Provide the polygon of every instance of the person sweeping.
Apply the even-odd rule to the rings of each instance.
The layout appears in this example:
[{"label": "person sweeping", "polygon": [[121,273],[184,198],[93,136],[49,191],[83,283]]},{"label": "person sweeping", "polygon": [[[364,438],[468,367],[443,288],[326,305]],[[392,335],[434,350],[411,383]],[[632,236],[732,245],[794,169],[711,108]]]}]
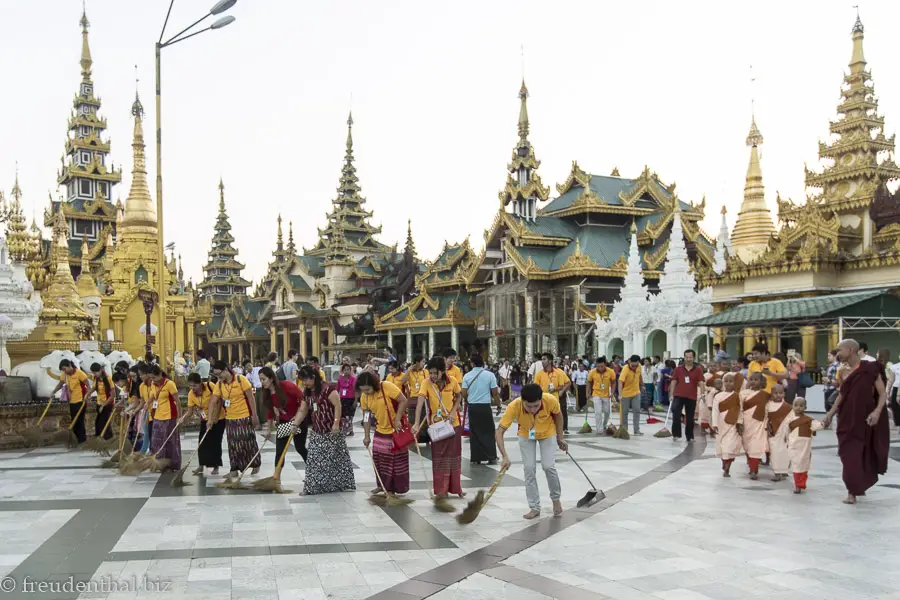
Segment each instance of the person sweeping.
[{"label": "person sweeping", "polygon": [[563,509],[560,501],[561,493],[561,486],[555,463],[555,455],[557,447],[565,453],[568,449],[563,428],[563,420],[558,398],[549,393],[544,393],[538,384],[523,385],[521,397],[509,404],[498,426],[496,437],[496,441],[502,457],[501,470],[507,470],[511,463],[505,447],[504,435],[514,421],[518,424],[518,441],[524,466],[524,475],[529,511],[522,516],[526,519],[535,519],[541,515],[540,495],[536,475],[537,450],[540,446],[541,464],[545,474],[550,492],[554,516],[561,516]]},{"label": "person sweeping", "polygon": [[80,445],[86,441],[86,434],[84,422],[85,416],[82,404],[91,395],[92,389],[87,375],[75,366],[73,362],[68,359],[62,359],[59,365],[61,373],[59,382],[51,394],[51,397],[61,390],[63,391],[63,397],[68,399],[70,415],[73,420],[71,430]]},{"label": "person sweeping", "polygon": [[259,372],[260,388],[260,395],[263,405],[267,411],[267,427],[265,435],[265,440],[271,440],[272,430],[276,435],[275,467],[277,467],[288,441],[292,439],[297,452],[306,463],[308,455],[306,444],[308,433],[308,420],[295,420],[303,398],[303,394],[300,389],[293,381],[285,380],[278,380],[276,372],[269,367],[262,367]]},{"label": "person sweeping", "polygon": [[166,467],[176,471],[181,469],[181,445],[180,432],[173,431],[177,426],[181,412],[178,391],[174,383],[158,365],[154,365],[151,370],[152,381],[157,391],[151,405],[152,418],[151,451],[155,457],[161,461],[168,461]]},{"label": "person sweeping", "polygon": [[[379,487],[373,490],[373,494],[384,494],[391,497],[409,492],[410,479],[408,443],[414,443],[414,437],[410,434],[408,440],[402,439],[402,434],[409,425],[405,424],[408,400],[397,386],[388,382],[381,382],[377,374],[371,371],[363,371],[356,380],[356,388],[360,393],[360,405],[363,411],[364,445],[367,449],[372,445],[372,458],[379,481]],[[398,448],[398,437],[394,434],[401,434],[399,441],[406,441],[407,445]],[[375,425],[374,440],[371,435],[372,417],[374,416]]]},{"label": "person sweeping", "polygon": [[188,418],[194,415],[200,415],[200,428],[198,440],[203,440],[197,451],[199,465],[192,473],[196,475],[204,475],[204,468],[211,468],[211,475],[219,475],[219,468],[223,465],[222,458],[222,441],[225,430],[226,420],[219,415],[210,415],[209,406],[213,391],[213,386],[207,382],[204,382],[199,373],[191,373],[187,379],[190,389],[188,396],[188,405],[187,414]]},{"label": "person sweeping", "polygon": [[228,441],[228,451],[230,466],[229,479],[237,478],[240,473],[251,467],[253,476],[258,473],[261,462],[255,430],[259,425],[259,420],[255,410],[256,405],[252,385],[243,375],[236,375],[224,361],[217,360],[212,367],[212,374],[217,380],[210,402],[216,408],[210,408],[211,412],[224,408],[226,421],[226,433]]},{"label": "person sweeping", "polygon": [[100,363],[93,363],[91,366],[91,372],[94,383],[94,389],[96,392],[96,400],[97,412],[95,420],[95,437],[100,437],[102,433],[103,439],[107,440],[113,438],[113,433],[111,429],[106,427],[112,413],[116,397],[116,391],[110,381],[109,377]]}]

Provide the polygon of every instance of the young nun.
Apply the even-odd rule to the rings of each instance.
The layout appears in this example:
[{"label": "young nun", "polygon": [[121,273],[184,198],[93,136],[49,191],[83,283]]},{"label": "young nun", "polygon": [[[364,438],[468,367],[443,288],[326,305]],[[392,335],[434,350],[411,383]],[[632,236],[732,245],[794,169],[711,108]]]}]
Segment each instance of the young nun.
[{"label": "young nun", "polygon": [[777,384],[772,387],[771,395],[766,407],[768,422],[767,428],[770,463],[774,474],[771,480],[777,482],[786,479],[790,464],[790,457],[788,449],[788,426],[792,418],[793,411],[791,405],[784,401],[785,391],[783,385]]},{"label": "young nun", "polygon": [[713,403],[716,395],[722,391],[721,375],[710,373],[706,375],[706,392],[699,404],[699,419],[702,433],[705,433],[711,430],[713,426],[711,420]]},{"label": "young nun", "polygon": [[213,391],[213,387],[208,381],[204,382],[199,373],[191,373],[187,379],[190,390],[188,396],[188,416],[197,414],[200,418],[200,428],[198,440],[204,440],[197,450],[199,465],[193,472],[194,475],[203,475],[204,469],[208,467],[212,469],[211,475],[219,475],[219,468],[223,465],[222,458],[222,442],[226,423],[223,410],[220,406],[216,415],[210,414],[209,406]]},{"label": "young nun", "polygon": [[758,472],[761,461],[765,458],[767,449],[767,415],[766,406],[770,395],[765,389],[766,382],[762,373],[753,372],[749,380],[749,388],[740,392],[742,417],[742,441],[744,450],[747,457],[751,480],[758,480]]},{"label": "young nun", "polygon": [[722,462],[723,477],[730,477],[730,468],[735,458],[742,453],[742,440],[741,436],[742,418],[739,391],[742,381],[740,374],[728,373],[721,379],[723,390],[715,394],[712,409],[712,431],[716,436],[716,454]]},{"label": "young nun", "polygon": [[180,405],[178,391],[175,384],[159,366],[153,366],[151,373],[153,383],[157,391],[152,402],[153,420],[151,442],[151,451],[161,459],[166,459],[170,461],[168,469],[177,470],[181,469],[181,439],[180,432],[175,432],[180,413]]},{"label": "young nun", "polygon": [[816,431],[823,429],[823,424],[806,415],[805,411],[807,406],[805,398],[797,397],[793,402],[793,417],[788,426],[788,446],[794,481],[794,493],[799,494],[806,489],[808,474],[811,462],[812,438]]},{"label": "young nun", "polygon": [[255,398],[253,394],[253,387],[244,375],[236,375],[224,361],[218,360],[212,367],[212,374],[217,380],[212,393],[210,412],[218,411],[225,408],[226,430],[230,468],[229,477],[237,477],[238,472],[252,467],[251,475],[257,474],[261,464],[255,430],[259,425]]}]

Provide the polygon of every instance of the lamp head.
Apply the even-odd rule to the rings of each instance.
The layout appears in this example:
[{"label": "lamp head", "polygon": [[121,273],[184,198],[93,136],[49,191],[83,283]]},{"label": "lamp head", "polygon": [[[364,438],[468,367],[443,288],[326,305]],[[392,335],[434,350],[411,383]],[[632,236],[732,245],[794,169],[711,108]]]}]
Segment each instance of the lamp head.
[{"label": "lamp head", "polygon": [[233,7],[237,0],[219,0],[210,10],[210,14],[217,15],[222,13],[228,10]]},{"label": "lamp head", "polygon": [[235,16],[225,16],[220,18],[213,23],[209,28],[215,30],[220,29],[230,24],[235,21]]}]

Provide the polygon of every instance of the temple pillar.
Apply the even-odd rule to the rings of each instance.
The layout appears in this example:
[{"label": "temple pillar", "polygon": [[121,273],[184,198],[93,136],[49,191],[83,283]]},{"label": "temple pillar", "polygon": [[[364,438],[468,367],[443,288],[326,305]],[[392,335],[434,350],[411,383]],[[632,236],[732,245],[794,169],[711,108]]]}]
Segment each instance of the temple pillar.
[{"label": "temple pillar", "polygon": [[488,342],[488,363],[494,363],[498,361],[499,347],[499,341],[497,335],[490,335]]},{"label": "temple pillar", "polygon": [[433,327],[428,327],[428,351],[427,355],[430,357],[434,356],[435,348],[435,333]]},{"label": "temple pillar", "polygon": [[270,327],[270,347],[269,352],[277,352],[277,328],[273,323]]},{"label": "temple pillar", "polygon": [[413,337],[411,329],[407,328],[406,331],[406,362],[412,362],[414,353],[413,341]]},{"label": "temple pillar", "polygon": [[554,358],[556,358],[558,353],[557,314],[558,307],[557,306],[557,298],[556,294],[551,293],[550,302],[550,347],[549,352],[553,354]]},{"label": "temple pillar", "polygon": [[290,323],[284,325],[282,332],[283,344],[283,350],[280,356],[281,362],[287,360],[287,354],[291,348],[290,337]]},{"label": "temple pillar", "polygon": [[727,328],[713,328],[713,344],[718,343],[722,349],[728,351],[727,344]]},{"label": "temple pillar", "polygon": [[813,326],[805,326],[799,328],[802,341],[802,347],[801,354],[807,369],[811,370],[817,368],[817,357],[816,328]]},{"label": "temple pillar", "polygon": [[243,349],[243,344],[242,342],[237,345],[238,351],[238,360],[243,366],[243,358],[244,354]]},{"label": "temple pillar", "polygon": [[774,354],[780,351],[780,342],[779,329],[772,327],[774,328],[768,328],[765,333],[767,345],[769,350],[770,354]]},{"label": "temple pillar", "polygon": [[313,346],[312,351],[313,355],[320,358],[321,348],[321,334],[320,323],[317,319],[313,324],[312,341]]},{"label": "temple pillar", "polygon": [[829,350],[836,348],[840,341],[839,336],[839,329],[837,324],[833,324],[830,328],[829,333]]},{"label": "temple pillar", "polygon": [[458,327],[454,325],[451,328],[451,347],[459,353],[459,348]]},{"label": "temple pillar", "polygon": [[534,353],[534,304],[533,297],[526,292],[524,295],[525,315],[525,358],[530,359]]},{"label": "temple pillar", "polygon": [[387,344],[393,351],[393,332],[392,330],[388,330],[387,335]]},{"label": "temple pillar", "polygon": [[189,345],[188,348],[189,351],[196,352],[197,348],[197,343],[195,337],[194,321],[187,321],[187,341]]},{"label": "temple pillar", "polygon": [[513,299],[515,308],[513,317],[514,321],[513,324],[515,331],[514,336],[514,350],[512,359],[518,362],[521,360],[521,351],[522,353],[521,345],[522,341],[521,330],[521,318],[519,306],[519,297],[514,295]]},{"label": "temple pillar", "polygon": [[586,354],[586,341],[585,337],[579,327],[579,330],[576,334],[576,353],[579,358]]},{"label": "temple pillar", "polygon": [[175,319],[175,350],[181,351],[182,353],[187,349],[185,343],[185,321],[183,315],[178,315]]},{"label": "temple pillar", "polygon": [[743,340],[744,340],[744,355],[745,355],[753,351],[753,347],[756,343],[756,330],[752,328],[745,328]]},{"label": "temple pillar", "polygon": [[226,344],[227,356],[227,361],[229,365],[229,367],[232,363],[232,345],[230,344]]},{"label": "temple pillar", "polygon": [[299,330],[299,341],[298,350],[301,356],[305,359],[308,355],[307,340],[306,341],[307,333],[306,322],[301,320]]},{"label": "temple pillar", "polygon": [[255,366],[255,344],[252,342],[250,342],[249,347],[249,358],[252,364]]}]

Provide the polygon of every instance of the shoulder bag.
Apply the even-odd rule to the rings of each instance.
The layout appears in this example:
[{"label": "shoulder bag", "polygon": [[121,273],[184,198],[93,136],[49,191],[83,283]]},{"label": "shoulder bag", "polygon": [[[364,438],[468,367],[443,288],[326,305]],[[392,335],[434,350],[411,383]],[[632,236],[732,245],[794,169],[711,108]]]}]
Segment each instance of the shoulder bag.
[{"label": "shoulder bag", "polygon": [[438,399],[438,403],[442,410],[446,411],[448,415],[448,421],[441,415],[435,415],[433,423],[430,414],[430,401],[426,401],[426,413],[430,422],[427,430],[428,435],[432,442],[438,442],[452,437],[456,434],[450,418],[450,411],[443,405],[441,392],[436,388],[433,382],[429,382]]},{"label": "shoulder bag", "polygon": [[[396,454],[407,451],[407,447],[415,442],[415,438],[411,431],[405,417],[401,421],[401,430],[394,429],[392,436],[392,453]],[[384,392],[383,384],[381,384],[381,390],[388,414],[393,426],[396,413],[393,407],[392,401]]]}]

